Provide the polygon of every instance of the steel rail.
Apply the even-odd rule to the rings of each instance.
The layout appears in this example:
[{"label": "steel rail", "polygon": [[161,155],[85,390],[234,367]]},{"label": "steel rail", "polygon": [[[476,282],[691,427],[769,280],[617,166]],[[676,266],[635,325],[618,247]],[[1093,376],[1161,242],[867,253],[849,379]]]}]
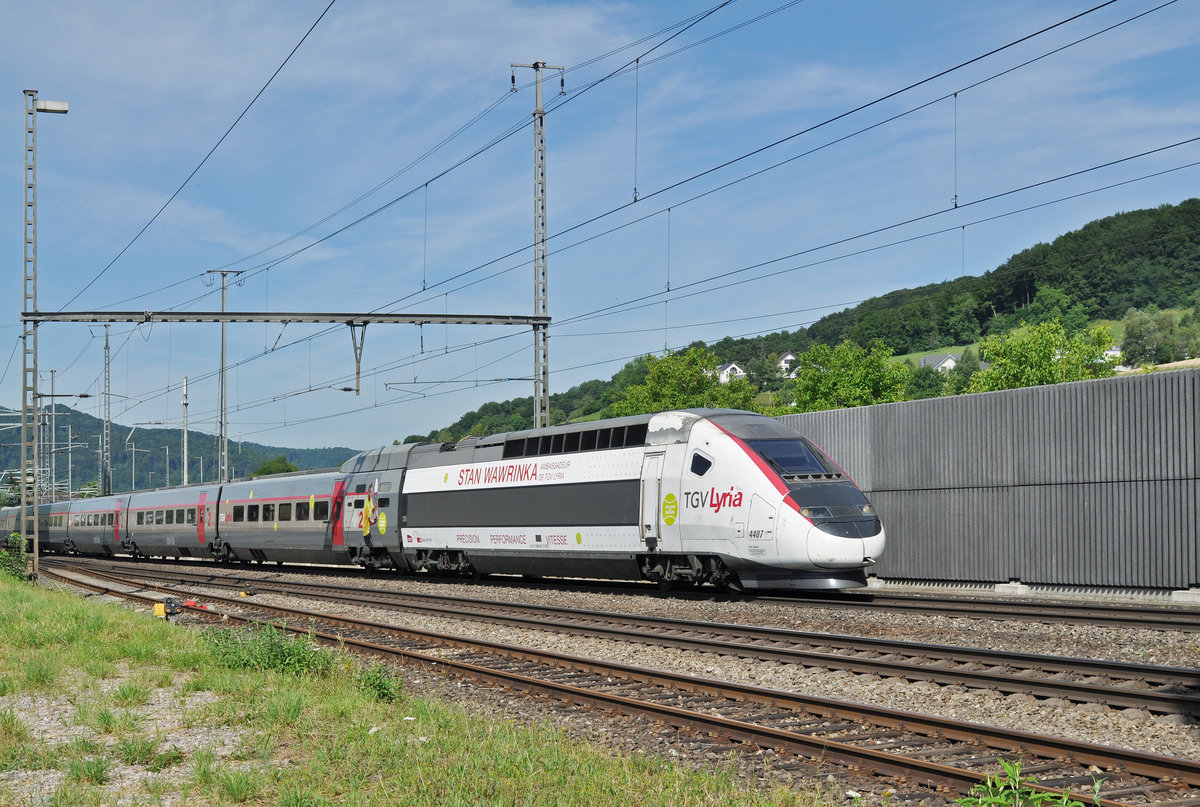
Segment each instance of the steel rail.
[{"label": "steel rail", "polygon": [[799,595],[775,596],[752,596],[753,600],[791,605],[804,605],[817,607],[886,609],[958,617],[994,619],[1018,619],[1052,623],[1085,624],[1158,630],[1200,632],[1200,608],[1181,606],[1151,606],[1116,604],[1099,606],[1058,600],[1037,600],[1023,601],[969,597],[940,597],[910,594],[873,593],[821,597],[807,597]]},{"label": "steel rail", "polygon": [[[1176,691],[1178,687],[1200,688],[1200,670],[969,648],[718,623],[482,600],[465,600],[439,595],[344,587],[298,581],[277,582],[254,579],[258,591],[330,601],[356,606],[367,606],[494,623],[542,631],[568,631],[589,636],[816,667],[996,690],[1008,694],[1021,694],[1145,710],[1160,714],[1200,714],[1200,693]],[[243,587],[247,581],[208,573],[131,569],[121,571],[136,578],[223,587]],[[1037,679],[1010,672],[1013,668],[1040,675],[1102,676],[1154,684],[1168,689],[1132,689],[1112,684],[1058,679]],[[905,660],[857,656],[785,646],[780,643],[837,647],[846,652],[868,651],[911,657]],[[959,667],[937,667],[938,663],[991,665],[996,670],[976,670]],[[933,661],[910,660],[922,656]]]},{"label": "steel rail", "polygon": [[[706,694],[738,701],[767,704],[831,718],[868,722],[874,725],[910,731],[928,737],[978,745],[1020,756],[1030,754],[1052,760],[1068,759],[1081,766],[1094,766],[1155,779],[1164,787],[1200,787],[1200,761],[1187,760],[939,718],[782,691],[720,681],[508,645],[486,640],[460,637],[255,602],[210,596],[205,599],[233,608],[261,611],[288,619],[298,619],[396,637],[408,641],[459,648],[670,688]],[[705,731],[729,730],[734,738],[751,739],[747,731],[756,732],[754,742],[773,747],[781,740],[823,750],[818,755],[829,760],[843,753],[856,753],[857,763],[848,763],[897,776],[919,775],[921,781],[936,787],[954,786],[961,793],[964,782],[979,783],[985,774],[808,736],[761,727],[684,710],[682,716],[690,727],[706,726]],[[675,725],[672,711],[658,705],[640,705]],[[602,693],[586,691],[578,696],[610,703],[620,702]],[[453,660],[423,655],[424,660],[449,668]],[[349,645],[353,643],[350,637],[326,634],[328,641]],[[284,622],[283,628],[306,634],[306,628]],[[900,764],[906,773],[894,773],[883,765]],[[1096,804],[1116,806],[1123,802],[1100,799]],[[76,583],[72,578],[52,573],[69,583]],[[1091,796],[1075,795],[1075,799],[1092,801]],[[107,590],[120,596],[131,596],[118,590]],[[1047,792],[1061,792],[1061,788],[1046,787]],[[235,619],[234,614],[223,614],[221,618]],[[253,618],[236,617],[253,623]]]}]

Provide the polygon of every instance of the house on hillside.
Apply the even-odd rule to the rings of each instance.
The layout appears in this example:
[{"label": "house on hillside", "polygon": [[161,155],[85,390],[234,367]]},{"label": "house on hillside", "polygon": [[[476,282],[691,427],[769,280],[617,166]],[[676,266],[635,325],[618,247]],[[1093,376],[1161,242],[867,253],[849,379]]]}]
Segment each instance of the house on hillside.
[{"label": "house on hillside", "polygon": [[953,370],[961,360],[963,354],[931,354],[920,359],[919,367],[932,367],[938,371],[947,373]]},{"label": "house on hillside", "polygon": [[792,369],[792,364],[796,361],[797,357],[793,352],[784,352],[779,358],[779,372],[781,376],[789,378],[794,377]]},{"label": "house on hillside", "polygon": [[733,379],[746,377],[747,373],[734,363],[720,364],[716,369],[718,380],[723,384],[727,384]]}]

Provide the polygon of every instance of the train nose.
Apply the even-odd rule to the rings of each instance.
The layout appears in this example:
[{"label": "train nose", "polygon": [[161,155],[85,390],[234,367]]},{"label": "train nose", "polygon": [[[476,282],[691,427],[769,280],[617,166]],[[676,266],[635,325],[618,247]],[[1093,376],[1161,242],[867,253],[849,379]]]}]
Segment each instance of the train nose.
[{"label": "train nose", "polygon": [[813,526],[809,529],[806,544],[810,562],[819,567],[832,568],[861,567],[868,561],[864,539],[830,534],[817,526]]}]

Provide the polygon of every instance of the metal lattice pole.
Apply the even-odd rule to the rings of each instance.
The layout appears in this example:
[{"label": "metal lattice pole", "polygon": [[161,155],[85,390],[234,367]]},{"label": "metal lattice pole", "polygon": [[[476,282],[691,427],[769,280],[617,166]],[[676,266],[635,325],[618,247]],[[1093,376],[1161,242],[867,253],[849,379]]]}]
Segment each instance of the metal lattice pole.
[{"label": "metal lattice pole", "polygon": [[105,324],[104,364],[104,421],[102,435],[101,464],[101,495],[110,495],[113,490],[111,448],[111,401],[110,382],[111,376],[109,332],[109,325]]},{"label": "metal lattice pole", "polygon": [[[548,275],[546,255],[547,217],[545,130],[542,73],[543,69],[564,70],[563,66],[550,66],[541,60],[528,65],[512,63],[511,67],[532,68],[535,72],[534,150],[534,315],[548,317]],[[550,426],[549,394],[548,325],[534,325],[534,428]]]},{"label": "metal lattice pole", "polygon": [[[37,448],[37,409],[38,387],[37,356],[37,325],[23,318],[22,352],[23,356],[23,391],[21,425],[21,503],[20,534],[26,543],[32,541],[35,549],[33,556],[34,574],[37,575],[37,532],[36,517],[38,502],[36,481],[38,465]],[[37,312],[37,150],[36,146],[37,102],[37,90],[25,90],[25,172],[24,237],[24,280],[23,313]]]}]

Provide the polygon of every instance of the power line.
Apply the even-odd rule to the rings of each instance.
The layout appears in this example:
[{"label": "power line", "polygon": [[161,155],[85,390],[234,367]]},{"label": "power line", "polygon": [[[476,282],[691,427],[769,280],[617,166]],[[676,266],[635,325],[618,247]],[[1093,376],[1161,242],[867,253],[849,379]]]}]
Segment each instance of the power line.
[{"label": "power line", "polygon": [[216,143],[176,190],[151,218],[120,251],[117,255],[58,311],[63,311],[100,279],[133,245],[141,237],[182,191],[229,135],[269,86],[332,7],[336,0],[330,0],[329,4],[301,38],[283,61]]}]

